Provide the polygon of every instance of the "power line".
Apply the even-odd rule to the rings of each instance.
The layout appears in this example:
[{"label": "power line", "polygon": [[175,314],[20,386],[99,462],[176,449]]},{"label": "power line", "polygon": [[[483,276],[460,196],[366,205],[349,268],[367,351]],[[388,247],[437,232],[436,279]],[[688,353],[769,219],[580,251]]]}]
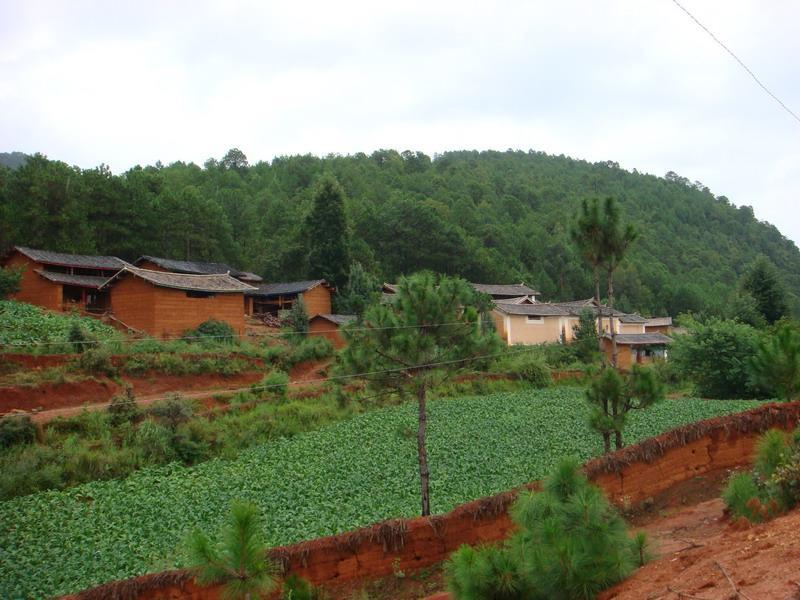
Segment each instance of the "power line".
[{"label": "power line", "polygon": [[796,120],[800,123],[800,117],[794,112],[771,91],[766,87],[749,67],[724,43],[702,23],[687,9],[677,0],[672,0],[674,4],[684,12],[701,28],[719,45],[729,54],[733,57],[736,61],[767,94],[772,98],[788,113]]}]

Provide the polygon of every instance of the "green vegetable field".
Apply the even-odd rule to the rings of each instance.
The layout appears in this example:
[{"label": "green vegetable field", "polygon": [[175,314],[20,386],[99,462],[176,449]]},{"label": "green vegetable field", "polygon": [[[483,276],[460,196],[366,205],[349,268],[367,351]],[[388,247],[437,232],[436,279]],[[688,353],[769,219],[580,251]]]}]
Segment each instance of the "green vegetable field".
[{"label": "green vegetable field", "polygon": [[5,300],[0,300],[0,344],[10,344],[18,347],[18,352],[30,352],[35,350],[38,346],[24,346],[24,344],[59,343],[67,341],[70,329],[75,322],[95,339],[117,339],[121,337],[114,328],[104,324],[95,318],[50,312],[29,304]]},{"label": "green vegetable field", "polygon": [[[71,592],[111,580],[181,565],[179,546],[191,527],[215,530],[225,516],[232,498],[248,499],[260,505],[266,518],[268,538],[276,545],[331,534],[391,517],[414,516],[419,510],[414,431],[415,406],[407,405],[376,410],[313,432],[255,447],[234,460],[215,460],[190,468],[175,466],[140,471],[123,480],[89,483],[61,492],[45,492],[0,503],[0,598],[38,598]],[[575,454],[585,460],[601,451],[600,438],[585,425],[586,413],[580,388],[552,389],[435,401],[430,404],[429,457],[432,475],[431,492],[434,512],[443,512],[460,503],[522,484],[545,474],[562,455]],[[632,415],[627,441],[642,439],[684,423],[748,409],[757,403],[748,401],[679,400],[663,402],[647,412]]]}]

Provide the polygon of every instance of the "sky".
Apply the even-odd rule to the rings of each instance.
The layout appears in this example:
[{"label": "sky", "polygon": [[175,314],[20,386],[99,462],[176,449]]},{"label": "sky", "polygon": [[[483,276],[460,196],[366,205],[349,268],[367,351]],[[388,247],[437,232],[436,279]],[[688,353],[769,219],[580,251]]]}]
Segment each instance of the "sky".
[{"label": "sky", "polygon": [[[623,168],[661,175],[672,170],[729,198],[735,205],[752,205],[758,219],[771,222],[800,246],[800,124],[760,89],[747,73],[671,0],[577,0],[377,2],[196,1],[118,2],[0,0],[0,151],[37,152],[87,169],[105,162],[117,174],[135,165],[221,158],[230,147],[241,148],[252,163],[282,155],[370,152],[382,148],[420,150],[430,155],[457,149],[531,149],[594,161],[616,160]],[[787,106],[800,115],[800,35],[800,3],[793,0],[681,0],[682,4],[733,50]]]}]

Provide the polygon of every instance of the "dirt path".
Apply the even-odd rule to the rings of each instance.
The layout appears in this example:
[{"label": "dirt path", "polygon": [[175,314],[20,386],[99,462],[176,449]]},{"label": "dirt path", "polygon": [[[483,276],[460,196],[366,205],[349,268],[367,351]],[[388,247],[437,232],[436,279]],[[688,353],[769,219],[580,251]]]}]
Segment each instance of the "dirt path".
[{"label": "dirt path", "polygon": [[[167,395],[175,393],[180,394],[182,398],[193,400],[209,400],[219,396],[229,396],[241,392],[246,392],[250,390],[250,385],[234,387],[215,387],[208,389],[193,390],[179,389],[173,389],[149,395],[136,395],[136,400],[139,406],[146,406],[164,399]],[[36,423],[46,423],[56,418],[76,415],[85,410],[106,410],[111,402],[100,402],[98,403],[86,403],[82,405],[63,407],[31,413],[31,420]],[[296,381],[292,380],[288,383],[289,394],[292,395],[292,391],[296,391],[302,396],[308,396],[312,388],[321,385],[313,383],[314,376]],[[256,383],[262,378],[260,373],[253,377],[252,385]]]}]

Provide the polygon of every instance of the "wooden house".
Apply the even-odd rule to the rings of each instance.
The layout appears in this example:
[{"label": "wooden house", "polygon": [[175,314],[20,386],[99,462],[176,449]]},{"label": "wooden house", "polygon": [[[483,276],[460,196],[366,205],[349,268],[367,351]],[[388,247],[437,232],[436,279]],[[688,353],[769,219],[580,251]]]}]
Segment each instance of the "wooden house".
[{"label": "wooden house", "polygon": [[298,298],[302,297],[307,313],[310,317],[320,314],[332,314],[331,296],[334,288],[323,279],[315,280],[291,282],[261,284],[246,292],[245,296],[248,301],[246,305],[246,314],[268,314],[277,315],[279,311],[290,310]]},{"label": "wooden house", "polygon": [[245,292],[253,291],[253,287],[226,274],[186,274],[144,269],[127,265],[110,279],[104,288],[112,290],[111,310],[115,318],[127,327],[157,337],[176,337],[210,319],[227,322],[237,334],[244,334],[244,319],[243,300]]},{"label": "wooden house", "polygon": [[108,312],[110,302],[108,291],[103,289],[104,283],[128,263],[112,256],[81,255],[62,253],[16,246],[2,260],[3,267],[20,269],[22,273],[19,292],[12,295],[12,299],[37,305],[53,311],[78,310],[96,314]]},{"label": "wooden house", "polygon": [[[668,356],[667,346],[673,341],[670,337],[660,333],[641,333],[637,334],[617,334],[616,338],[618,358],[617,365],[620,370],[630,370],[634,364],[649,364],[658,360],[666,360]],[[607,333],[602,340],[602,350],[610,362],[613,351],[612,337]]]},{"label": "wooden house", "polygon": [[344,346],[345,342],[340,332],[341,327],[353,321],[357,318],[355,315],[317,314],[310,319],[309,324],[309,335],[319,336],[327,339],[338,349]]}]

